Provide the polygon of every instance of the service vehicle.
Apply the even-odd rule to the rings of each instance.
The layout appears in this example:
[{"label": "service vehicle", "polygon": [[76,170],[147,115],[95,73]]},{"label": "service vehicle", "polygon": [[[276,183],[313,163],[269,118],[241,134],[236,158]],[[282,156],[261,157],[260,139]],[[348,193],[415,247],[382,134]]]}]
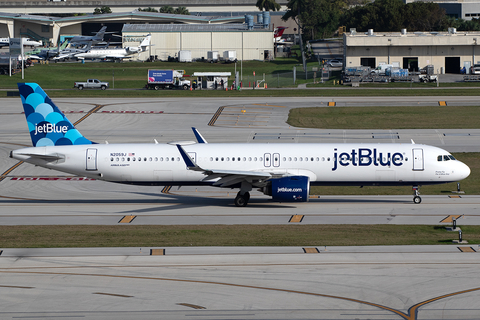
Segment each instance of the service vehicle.
[{"label": "service vehicle", "polygon": [[148,89],[152,89],[156,90],[163,89],[182,89],[186,90],[190,89],[191,83],[190,81],[185,79],[184,76],[185,70],[175,70],[171,69],[163,70],[148,69],[148,81],[146,87]]},{"label": "service vehicle", "polygon": [[76,82],[74,83],[74,87],[80,89],[78,90],[82,90],[85,88],[94,89],[98,89],[105,90],[110,87],[108,82],[103,82],[97,79],[89,79],[85,82]]},{"label": "service vehicle", "polygon": [[438,76],[436,75],[424,74],[420,74],[419,77],[420,82],[425,82],[423,83],[430,82],[437,82],[438,78]]}]

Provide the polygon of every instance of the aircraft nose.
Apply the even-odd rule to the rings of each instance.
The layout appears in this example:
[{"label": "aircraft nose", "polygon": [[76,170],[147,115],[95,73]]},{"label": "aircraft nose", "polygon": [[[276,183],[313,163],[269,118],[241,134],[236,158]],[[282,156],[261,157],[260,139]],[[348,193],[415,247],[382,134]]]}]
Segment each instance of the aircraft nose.
[{"label": "aircraft nose", "polygon": [[459,162],[459,165],[455,172],[455,173],[458,177],[459,181],[460,180],[467,178],[470,175],[471,171],[469,167],[465,164],[461,162]]}]

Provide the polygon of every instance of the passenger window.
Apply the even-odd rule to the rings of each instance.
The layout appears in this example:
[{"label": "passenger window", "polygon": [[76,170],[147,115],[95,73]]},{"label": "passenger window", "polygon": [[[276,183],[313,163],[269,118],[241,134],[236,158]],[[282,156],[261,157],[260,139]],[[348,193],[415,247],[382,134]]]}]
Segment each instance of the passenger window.
[{"label": "passenger window", "polygon": [[115,158],[111,157],[111,161],[114,161],[114,159]]},{"label": "passenger window", "polygon": [[148,158],[144,157],[144,161],[147,161],[147,159]]},{"label": "passenger window", "polygon": [[[236,159],[239,161],[241,161],[241,158],[239,157]],[[245,162],[245,157],[244,160]]]}]

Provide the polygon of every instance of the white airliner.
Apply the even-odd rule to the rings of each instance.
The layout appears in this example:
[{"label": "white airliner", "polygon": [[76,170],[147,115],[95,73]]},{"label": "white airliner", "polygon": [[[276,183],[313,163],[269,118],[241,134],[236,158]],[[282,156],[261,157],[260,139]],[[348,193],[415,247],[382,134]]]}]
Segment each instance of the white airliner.
[{"label": "white airliner", "polygon": [[150,44],[151,35],[149,33],[144,39],[138,47],[130,47],[107,49],[109,48],[103,48],[99,49],[93,48],[85,52],[73,55],[78,59],[108,59],[121,60],[129,56],[146,51],[147,47],[151,45]]},{"label": "white airliner", "polygon": [[308,201],[310,185],[335,185],[373,186],[413,185],[415,203],[421,202],[418,191],[420,185],[454,182],[466,178],[470,173],[469,167],[456,159],[448,152],[437,147],[418,144],[334,144],[330,143],[267,144],[207,143],[200,133],[193,127],[197,142],[175,142],[167,144],[97,144],[85,138],[72,124],[36,83],[19,83],[18,85],[33,145],[34,146],[12,151],[10,157],[43,167],[81,176],[118,183],[142,185],[193,185],[198,186],[207,185],[219,187],[240,189],[235,199],[235,206],[246,206],[250,197],[249,193],[254,187],[278,201]]}]

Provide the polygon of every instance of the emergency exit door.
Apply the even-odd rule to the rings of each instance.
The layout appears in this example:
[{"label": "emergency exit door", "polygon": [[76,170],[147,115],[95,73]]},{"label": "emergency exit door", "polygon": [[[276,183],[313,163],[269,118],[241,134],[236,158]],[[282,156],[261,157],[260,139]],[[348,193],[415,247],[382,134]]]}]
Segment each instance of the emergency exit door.
[{"label": "emergency exit door", "polygon": [[93,171],[97,170],[97,149],[88,148],[86,152],[86,170],[91,171]]}]

